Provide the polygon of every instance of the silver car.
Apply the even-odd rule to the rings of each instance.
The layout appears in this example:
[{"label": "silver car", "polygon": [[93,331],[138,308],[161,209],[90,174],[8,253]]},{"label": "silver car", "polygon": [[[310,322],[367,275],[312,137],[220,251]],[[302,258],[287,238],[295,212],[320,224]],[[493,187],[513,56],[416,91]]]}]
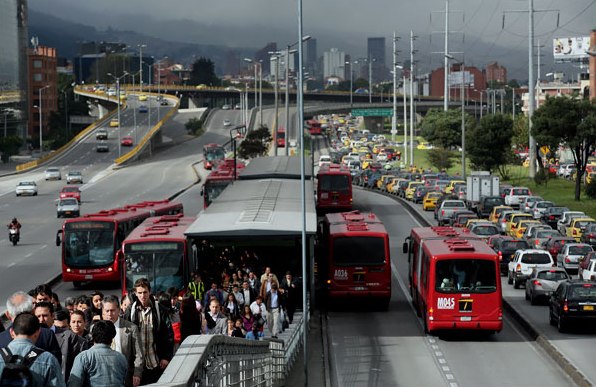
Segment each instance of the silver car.
[{"label": "silver car", "polygon": [[62,199],[59,199],[57,203],[57,218],[66,217],[76,217],[80,216],[80,206],[78,200],[74,198],[66,198]]},{"label": "silver car", "polygon": [[18,183],[18,184],[15,191],[16,192],[16,196],[28,195],[32,196],[36,196],[38,195],[38,191],[37,184],[33,181],[22,181]]},{"label": "silver car", "polygon": [[563,245],[561,250],[557,256],[556,263],[558,267],[562,267],[563,269],[568,270],[578,271],[579,267],[579,259],[584,256],[588,253],[594,250],[589,244],[581,243],[567,243]]},{"label": "silver car", "polygon": [[61,172],[59,168],[55,167],[50,167],[45,170],[45,180],[61,180]]},{"label": "silver car", "polygon": [[532,212],[534,219],[541,219],[542,215],[546,210],[547,208],[555,206],[555,204],[551,201],[537,201],[532,207]]},{"label": "silver car", "polygon": [[69,171],[66,177],[67,183],[68,184],[74,183],[83,184],[83,180],[82,173],[79,171]]},{"label": "silver car", "polygon": [[566,281],[570,278],[566,271],[560,268],[535,268],[526,282],[525,295],[526,300],[529,300],[532,305],[535,305],[540,298],[547,299],[557,288],[560,282]]}]

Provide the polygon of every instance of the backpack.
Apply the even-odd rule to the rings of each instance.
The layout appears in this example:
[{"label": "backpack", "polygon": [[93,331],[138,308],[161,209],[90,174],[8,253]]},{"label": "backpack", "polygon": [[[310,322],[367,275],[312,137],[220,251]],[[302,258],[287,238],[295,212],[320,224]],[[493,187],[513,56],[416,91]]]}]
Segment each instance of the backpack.
[{"label": "backpack", "polygon": [[38,348],[32,348],[26,357],[12,354],[8,347],[0,349],[0,354],[4,361],[5,365],[1,375],[0,376],[0,386],[33,386],[33,379],[32,374],[29,368],[38,357],[44,351]]}]

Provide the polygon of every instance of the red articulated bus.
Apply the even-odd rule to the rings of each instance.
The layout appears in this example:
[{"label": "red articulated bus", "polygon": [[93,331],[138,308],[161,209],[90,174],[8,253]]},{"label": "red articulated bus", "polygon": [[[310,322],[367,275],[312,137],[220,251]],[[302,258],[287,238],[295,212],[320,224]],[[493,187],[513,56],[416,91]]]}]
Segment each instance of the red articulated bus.
[{"label": "red articulated bus", "polygon": [[318,212],[348,211],[352,209],[352,177],[349,169],[347,166],[335,164],[325,164],[320,167],[317,176],[317,192],[316,208]]},{"label": "red articulated bus", "polygon": [[121,277],[117,253],[120,249],[123,241],[132,230],[146,219],[150,217],[164,215],[172,215],[183,213],[183,206],[180,202],[164,201],[147,201],[109,210],[105,210],[75,218],[65,220],[61,228],[56,234],[56,245],[61,246],[62,278],[64,282],[72,282],[78,289],[83,281],[120,281]]},{"label": "red articulated bus", "polygon": [[355,297],[364,299],[367,303],[376,300],[386,309],[391,298],[391,267],[389,243],[389,236],[381,220],[374,213],[354,211],[340,213],[327,214],[319,226],[319,234],[321,242],[321,250],[317,265],[318,271],[322,274],[328,300],[341,298],[352,301]]},{"label": "red articulated bus", "polygon": [[312,119],[307,121],[307,126],[310,134],[313,135],[320,135],[322,134],[322,130],[321,123],[316,120]]},{"label": "red articulated bus", "polygon": [[195,217],[184,217],[182,213],[174,215],[167,215],[147,218],[129,234],[123,242],[119,258],[121,265],[121,284],[123,293],[130,291],[137,279],[144,278],[149,280],[153,292],[167,291],[171,287],[181,290],[190,280],[190,273],[196,265],[196,261],[185,233],[188,228],[196,219]]},{"label": "red articulated bus", "polygon": [[219,161],[225,159],[225,151],[224,147],[215,143],[212,143],[204,145],[203,150],[203,162],[204,168],[208,170],[212,169],[215,164]]},{"label": "red articulated bus", "polygon": [[420,250],[421,268],[418,285],[418,291],[420,295],[418,310],[422,318],[425,332],[432,333],[441,330],[480,330],[492,333],[501,332],[503,325],[502,294],[498,255],[484,241],[471,239],[448,238],[450,239],[434,239],[423,241]]},{"label": "red articulated bus", "polygon": [[285,128],[279,126],[275,134],[276,147],[285,147],[286,145],[286,138]]},{"label": "red articulated bus", "polygon": [[427,240],[440,240],[452,238],[467,239],[481,239],[468,231],[470,229],[462,228],[457,228],[449,226],[433,226],[431,227],[422,227],[412,228],[410,235],[406,240],[403,246],[403,252],[408,254],[408,284],[414,307],[418,310],[419,300],[420,296],[417,291],[418,287],[418,280],[421,268],[420,253],[420,248],[423,242]]},{"label": "red articulated bus", "polygon": [[[234,181],[234,167],[233,159],[224,159],[217,165],[217,169],[213,169],[205,179],[201,192],[201,196],[203,196],[203,208],[207,208],[221,193],[226,187]],[[237,161],[236,166],[236,177],[244,167],[245,169],[245,164],[241,161]]]}]

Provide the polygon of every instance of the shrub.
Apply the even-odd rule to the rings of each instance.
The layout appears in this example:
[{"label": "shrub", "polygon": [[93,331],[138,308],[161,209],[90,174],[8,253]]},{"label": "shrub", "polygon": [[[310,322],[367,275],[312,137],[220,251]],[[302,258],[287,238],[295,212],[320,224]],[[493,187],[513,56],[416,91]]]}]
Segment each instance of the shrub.
[{"label": "shrub", "polygon": [[549,176],[548,175],[548,171],[543,168],[539,168],[536,173],[534,179],[535,183],[539,186],[545,184],[547,184]]},{"label": "shrub", "polygon": [[596,180],[593,179],[590,183],[586,185],[585,189],[586,195],[592,199],[596,199]]}]

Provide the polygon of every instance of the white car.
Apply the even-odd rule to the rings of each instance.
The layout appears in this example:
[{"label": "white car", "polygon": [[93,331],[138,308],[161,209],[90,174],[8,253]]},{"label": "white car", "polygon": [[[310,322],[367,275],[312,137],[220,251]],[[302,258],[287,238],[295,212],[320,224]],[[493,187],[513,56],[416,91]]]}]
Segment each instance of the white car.
[{"label": "white car", "polygon": [[386,153],[382,152],[379,152],[376,157],[376,161],[385,162],[388,160],[388,157]]},{"label": "white car", "polygon": [[61,180],[61,173],[59,168],[55,167],[50,167],[45,170],[45,180]]},{"label": "white car", "polygon": [[596,281],[596,259],[592,259],[589,264],[587,269],[583,270],[581,274],[583,280],[588,281]]},{"label": "white car", "polygon": [[505,196],[505,204],[514,208],[520,208],[520,199],[525,196],[531,196],[532,194],[530,190],[526,187],[513,187],[507,190]]},{"label": "white car", "polygon": [[79,171],[69,171],[66,177],[67,183],[68,184],[74,183],[83,184],[83,180],[82,173]]},{"label": "white car", "polygon": [[231,121],[229,119],[225,119],[223,122],[224,127],[225,126],[229,126],[231,125]]},{"label": "white car", "polygon": [[22,181],[20,182],[19,182],[16,188],[16,196],[28,195],[33,196],[37,196],[38,194],[38,189],[37,184],[33,181]]},{"label": "white car", "polygon": [[512,259],[508,264],[508,283],[513,285],[516,289],[520,287],[520,284],[524,284],[531,274],[534,268],[550,268],[554,266],[554,261],[551,255],[548,251],[532,249],[525,250],[517,250]]},{"label": "white car", "polygon": [[80,204],[76,198],[63,198],[58,200],[57,205],[57,218],[66,217],[76,217],[80,216]]},{"label": "white car", "polygon": [[325,164],[330,164],[331,162],[331,157],[328,155],[321,155],[319,159],[318,166],[319,164],[319,168],[320,167]]}]

